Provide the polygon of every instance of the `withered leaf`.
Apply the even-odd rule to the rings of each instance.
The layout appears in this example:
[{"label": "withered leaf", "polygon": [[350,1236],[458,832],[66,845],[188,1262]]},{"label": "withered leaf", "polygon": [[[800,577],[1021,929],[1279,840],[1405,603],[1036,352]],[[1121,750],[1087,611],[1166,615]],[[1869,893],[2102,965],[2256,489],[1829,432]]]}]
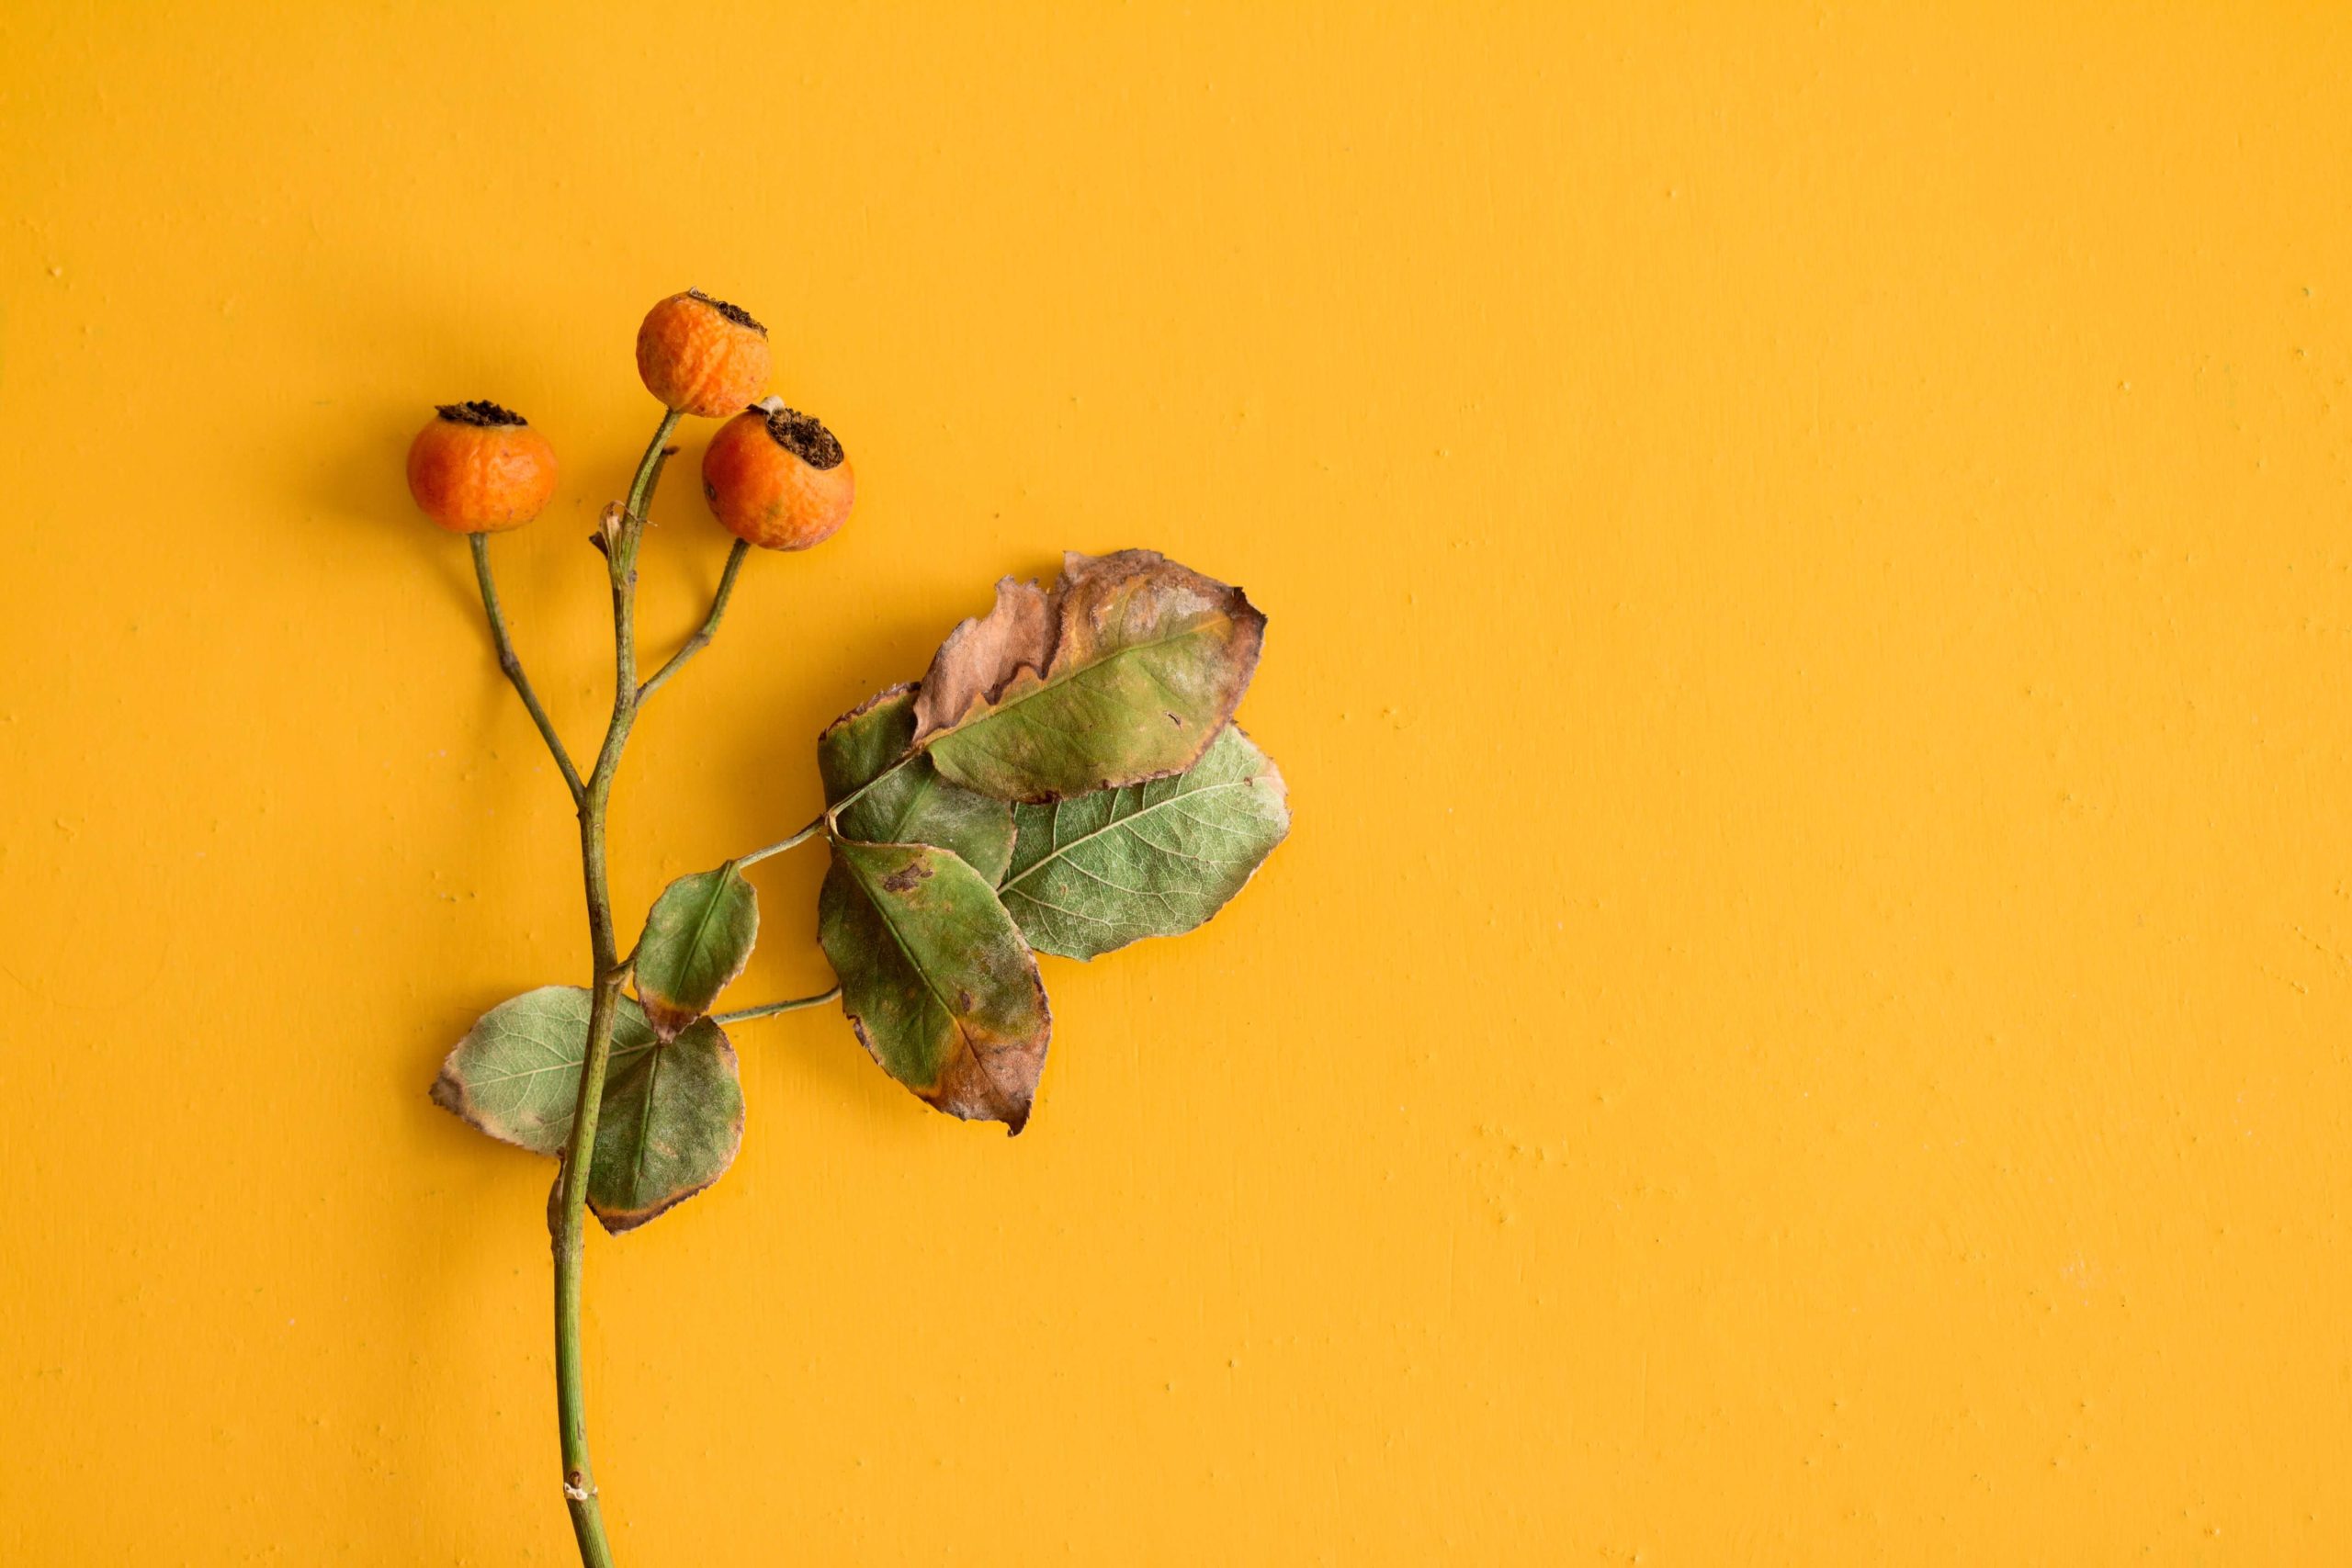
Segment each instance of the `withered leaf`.
[{"label": "withered leaf", "polygon": [[634,987],[656,1035],[666,1041],[707,1012],[719,995],[742,971],[757,942],[758,907],[756,893],[731,862],[715,870],[689,874],[672,883],[652,905],[634,959]]},{"label": "withered leaf", "polygon": [[1051,661],[1057,623],[1057,604],[1034,581],[1023,582],[1009,576],[998,581],[994,605],[986,615],[959,622],[944,641],[923,682],[916,717],[924,735],[950,727],[975,705],[988,704],[1024,670],[1042,674]]},{"label": "withered leaf", "polygon": [[863,1044],[886,1071],[933,1107],[961,1118],[1000,1121],[1018,1134],[1028,1119],[1049,1040],[1050,1016],[1035,957],[987,880],[952,851],[922,844],[881,844],[836,840],[833,862],[819,896],[820,940],[842,983],[843,1010]]},{"label": "withered leaf", "polygon": [[[614,1235],[633,1229],[715,1182],[731,1164],[741,1145],[744,1105],[734,1050],[716,1023],[702,1019],[662,1043],[633,998],[620,998],[589,1174],[589,1205]],[[487,1012],[451,1052],[431,1093],[435,1102],[492,1136],[542,1155],[560,1156],[570,1140],[592,1007],[592,994],[581,987],[551,985],[512,998]]]},{"label": "withered leaf", "polygon": [[991,884],[1003,874],[1013,847],[1012,809],[1004,803],[942,779],[927,755],[908,756],[915,724],[915,687],[902,684],[885,691],[829,726],[817,741],[819,766],[828,805],[837,804],[872,782],[874,786],[841,812],[837,822],[843,836],[867,842],[922,842],[947,849],[962,858]]},{"label": "withered leaf", "polygon": [[1235,895],[1289,830],[1285,786],[1275,765],[1237,727],[1227,726],[1194,766],[1176,777],[1085,795],[1068,801],[1016,807],[1017,842],[999,895],[1034,948],[1083,960],[1146,937],[1179,934],[1204,923]]},{"label": "withered leaf", "polygon": [[916,699],[914,739],[948,780],[1001,799],[1039,803],[1178,773],[1193,763],[1230,716],[1254,672],[1265,620],[1240,592],[1148,550],[1125,550],[1097,558],[1071,551],[1051,595],[1007,578],[989,615],[959,625],[937,652]]}]

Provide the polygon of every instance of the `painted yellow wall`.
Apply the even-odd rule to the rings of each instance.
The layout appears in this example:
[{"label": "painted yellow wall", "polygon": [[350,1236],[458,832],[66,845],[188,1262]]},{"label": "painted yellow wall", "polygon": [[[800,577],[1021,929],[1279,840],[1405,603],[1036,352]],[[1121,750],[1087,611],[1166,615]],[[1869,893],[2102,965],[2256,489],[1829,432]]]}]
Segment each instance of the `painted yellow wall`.
[{"label": "painted yellow wall", "polygon": [[[1272,628],[1245,719],[1289,773],[1297,831],[1213,927],[1086,965],[1047,961],[1057,1030],[1035,1123],[1020,1141],[935,1117],[878,1075],[831,1013],[746,1026],[747,1145],[720,1188],[590,1259],[592,1397],[606,1499],[625,1563],[2338,1563],[2352,1560],[2346,1141],[2352,1129],[2351,27],[2322,6],[1155,7],[86,6],[19,0],[0,11],[0,1562],[560,1564],[541,1163],[479,1139],[424,1097],[441,1053],[491,1001],[585,971],[567,804],[485,648],[461,548],[411,513],[399,462],[431,401],[497,397],[550,433],[568,468],[550,516],[497,547],[526,653],[579,746],[606,699],[601,574],[582,539],[652,426],[628,347],[648,302],[695,283],[775,323],[782,391],[844,433],[863,483],[851,528],[811,556],[755,560],[719,644],[654,710],[622,780],[616,873],[625,905],[810,815],[814,732],[1057,549],[1148,544],[1249,587]],[[662,496],[644,586],[650,647],[684,633],[724,554],[689,482]],[[811,857],[763,866],[768,941],[732,1001],[818,988]]]}]

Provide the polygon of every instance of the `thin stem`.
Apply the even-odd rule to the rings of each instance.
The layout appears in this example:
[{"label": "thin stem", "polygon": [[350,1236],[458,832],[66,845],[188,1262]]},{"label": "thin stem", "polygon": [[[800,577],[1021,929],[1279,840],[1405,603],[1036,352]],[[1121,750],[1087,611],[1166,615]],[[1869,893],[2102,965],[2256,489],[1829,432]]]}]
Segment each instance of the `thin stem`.
[{"label": "thin stem", "polygon": [[473,562],[500,667],[511,682],[545,741],[577,807],[583,796],[583,785],[570,755],[527,676],[514,646],[497,592],[488,553],[488,535],[479,532],[469,536]]},{"label": "thin stem", "polygon": [[[586,1141],[576,1137],[567,1151],[559,1180],[560,1203],[553,1245],[555,1263],[556,1349],[560,1436],[563,1462],[563,1487],[583,1568],[613,1568],[613,1558],[605,1532],[586,1432],[581,1325],[584,1248],[584,1197],[589,1162],[583,1152],[593,1148],[593,1122],[599,1106],[593,1102],[574,1114],[590,1117],[592,1130]],[[592,1073],[600,1079],[608,1065],[612,1033],[621,991],[620,973],[601,976],[593,994],[588,1049],[582,1071],[584,1083]]]},{"label": "thin stem", "polygon": [[[616,683],[613,716],[588,784],[590,795],[595,795],[599,778],[608,798],[613,775],[635,718],[638,692],[634,619],[637,558],[656,478],[667,457],[666,443],[683,415],[667,410],[640,463],[628,500],[619,536],[606,556],[612,590],[616,634]],[[592,936],[596,926],[596,905],[605,905],[605,925],[609,927],[609,899],[599,897],[593,884],[591,889]],[[600,966],[612,961],[608,929],[598,950]],[[601,862],[601,822],[597,860]]]},{"label": "thin stem", "polygon": [[650,498],[658,487],[668,460],[676,455],[680,448],[668,444],[667,434],[657,434],[650,458],[652,465],[650,477],[640,468],[642,501],[633,499],[630,510],[643,519],[644,513],[642,508],[650,504]]},{"label": "thin stem", "polygon": [[785,1013],[821,1005],[838,998],[842,988],[836,986],[823,993],[808,997],[789,999],[711,1016],[711,1022],[723,1026]]},{"label": "thin stem", "polygon": [[619,535],[606,551],[615,620],[616,671],[613,715],[594,768],[578,795],[583,871],[595,981],[571,1139],[565,1152],[553,1228],[559,1421],[564,1490],[584,1568],[612,1568],[586,1433],[581,1342],[581,1313],[587,1191],[616,1018],[627,969],[616,953],[605,854],[605,829],[611,788],[637,707],[634,599],[637,555],[653,488],[680,414],[667,410],[638,468]]},{"label": "thin stem", "polygon": [[793,848],[822,832],[826,824],[826,817],[821,814],[803,828],[785,839],[740,857],[735,863],[739,870]]},{"label": "thin stem", "polygon": [[669,446],[669,439],[684,417],[682,411],[665,409],[665,413],[641,458],[627,503],[628,511],[640,522],[645,518],[653,490],[658,481],[662,468],[673,449]]},{"label": "thin stem", "polygon": [[750,549],[748,543],[738,538],[730,551],[719,581],[707,617],[702,626],[638,690],[637,700],[640,705],[713,638],[729,604],[739,571]]}]

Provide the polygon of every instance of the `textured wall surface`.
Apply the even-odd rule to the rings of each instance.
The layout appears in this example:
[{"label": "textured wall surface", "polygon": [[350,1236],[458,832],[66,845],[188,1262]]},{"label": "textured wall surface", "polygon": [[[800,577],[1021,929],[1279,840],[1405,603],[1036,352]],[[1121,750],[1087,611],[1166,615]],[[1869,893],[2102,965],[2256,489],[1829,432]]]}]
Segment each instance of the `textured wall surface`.
[{"label": "textured wall surface", "polygon": [[[497,548],[523,647],[577,747],[592,739],[609,678],[601,574],[582,539],[652,426],[628,348],[645,305],[691,283],[744,301],[776,327],[779,390],[844,434],[863,484],[850,529],[812,555],[754,560],[718,644],[654,708],[620,783],[615,875],[630,923],[663,881],[797,827],[816,805],[813,733],[1057,550],[1148,544],[1250,589],[1272,627],[1245,720],[1289,774],[1297,831],[1234,908],[1196,935],[1046,971],[1058,1025],[1035,1121],[1020,1140],[934,1116],[880,1076],[830,1011],[743,1027],[748,1141],[717,1190],[589,1258],[591,1392],[604,1489],[625,1563],[2339,1563],[2352,1559],[2346,1139],[2352,1131],[2351,28],[2326,6],[1102,7],[86,6],[0,7],[0,1559],[14,1563],[563,1563],[571,1549],[556,1485],[542,1163],[477,1137],[424,1098],[441,1053],[494,999],[586,972],[568,803],[486,649],[462,548],[411,512],[400,457],[431,402],[491,396],[527,411],[567,464],[548,518]],[[649,648],[684,634],[725,553],[689,481],[659,502],[644,583]],[[730,1002],[820,988],[813,857],[763,864],[766,942]]]}]

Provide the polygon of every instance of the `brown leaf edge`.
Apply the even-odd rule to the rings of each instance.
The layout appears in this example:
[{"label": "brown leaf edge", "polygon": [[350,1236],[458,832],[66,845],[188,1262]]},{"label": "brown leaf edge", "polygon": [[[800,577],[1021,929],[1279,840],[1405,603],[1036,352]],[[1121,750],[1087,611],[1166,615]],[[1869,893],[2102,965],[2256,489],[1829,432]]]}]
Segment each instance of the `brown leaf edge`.
[{"label": "brown leaf edge", "polygon": [[[995,1121],[1007,1126],[1009,1137],[1021,1135],[1035,1111],[1035,1083],[1041,1081],[1046,1055],[1050,1047],[1052,1022],[1050,1004],[1040,976],[1032,976],[1045,1029],[1035,1053],[1035,1067],[1030,1086],[1017,1094],[1007,1091],[986,1068],[977,1045],[929,1091],[910,1089],[913,1094],[934,1110],[965,1121]],[[882,1064],[860,1018],[843,1002],[843,1010],[856,1038],[879,1067]],[[988,1087],[984,1097],[959,1092],[975,1080]]]},{"label": "brown leaf edge", "polygon": [[[1238,586],[1221,582],[1151,549],[1125,548],[1099,557],[1066,550],[1062,572],[1049,594],[1035,583],[1004,576],[996,586],[996,602],[987,615],[960,622],[944,640],[918,687],[912,748],[923,750],[933,739],[959,726],[978,705],[995,705],[1025,670],[1043,682],[1056,672],[1069,649],[1063,616],[1074,600],[1085,606],[1098,586],[1124,576],[1165,573],[1222,598],[1241,650],[1238,672],[1224,714],[1228,722],[1251,682],[1262,649],[1265,618]],[[1198,745],[1184,764],[1124,780],[1129,784],[1178,775],[1197,761],[1222,726],[1205,725]],[[1044,804],[1063,797],[1050,793],[1029,797],[1028,803]]]},{"label": "brown leaf edge", "polygon": [[[884,1074],[935,1110],[965,1121],[996,1121],[1007,1126],[1009,1136],[1019,1136],[1029,1122],[1051,1043],[1055,1019],[1035,952],[1007,911],[1013,936],[1030,954],[1029,977],[1042,1022],[1025,1089],[1017,1094],[1009,1091],[983,1065],[983,1055],[961,1018],[956,1025],[964,1034],[967,1051],[929,1091],[906,1085],[889,1071],[859,1015],[853,1009],[845,987],[840,1001],[843,1013],[861,1046]],[[871,898],[845,866],[842,868],[858,897]],[[952,852],[925,844],[920,847],[959,860]],[[985,1085],[985,1092],[972,1092],[975,1084]]]},{"label": "brown leaf edge", "polygon": [[457,1117],[469,1126],[512,1146],[527,1147],[483,1125],[470,1107],[464,1086],[455,1071],[452,1062],[447,1058],[429,1089],[429,1098],[434,1104]]},{"label": "brown leaf edge", "polygon": [[474,1106],[458,1066],[458,1056],[472,1033],[492,1011],[531,992],[523,992],[492,1006],[479,1015],[445,1055],[439,1070],[427,1093],[432,1103],[453,1115],[476,1131],[496,1141],[546,1157],[560,1158],[560,1149],[540,1149],[491,1125]]},{"label": "brown leaf edge", "polygon": [[[876,693],[829,723],[819,733],[817,743],[821,775],[825,743],[836,733],[865,716],[877,707],[918,689],[918,682],[900,682]],[[820,778],[828,807],[835,804],[837,799],[831,780]],[[840,792],[844,797],[859,786],[853,785]]]},{"label": "brown leaf edge", "polygon": [[[707,1008],[698,1010],[672,1004],[666,998],[649,994],[643,974],[632,967],[628,987],[661,1045],[667,1045],[686,1029],[710,1012]],[[756,945],[759,908],[755,888],[752,892],[753,947],[747,947],[738,964],[720,984],[719,995],[745,972]],[[722,874],[735,863],[730,862],[712,870]],[[672,882],[656,899],[656,907],[675,883]],[[736,880],[743,880],[738,869]]]}]

